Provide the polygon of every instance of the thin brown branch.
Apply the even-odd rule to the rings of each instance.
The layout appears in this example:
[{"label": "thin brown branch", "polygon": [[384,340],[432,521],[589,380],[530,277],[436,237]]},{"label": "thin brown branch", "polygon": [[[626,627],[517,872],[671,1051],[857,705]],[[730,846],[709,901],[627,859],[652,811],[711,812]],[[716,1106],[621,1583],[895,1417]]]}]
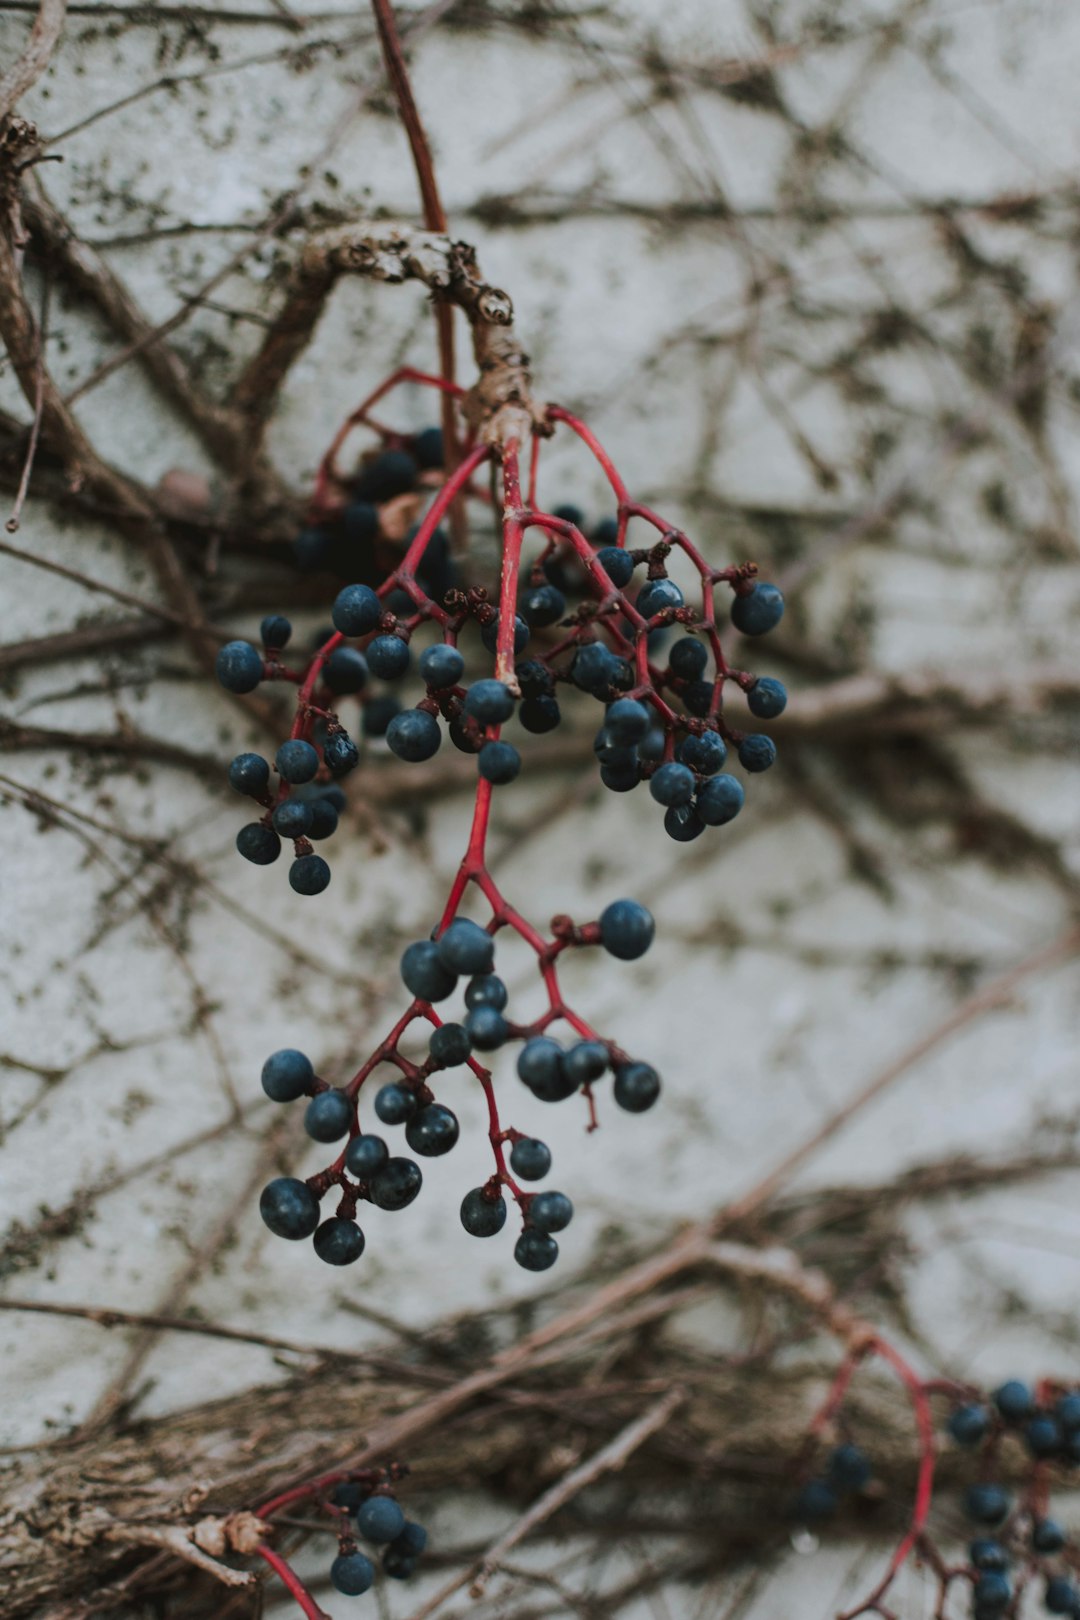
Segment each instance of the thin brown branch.
[{"label": "thin brown branch", "polygon": [[16,533],[19,529],[22,510],[26,500],[40,435],[44,401],[44,355],[48,321],[48,312],[51,287],[51,280],[47,275],[43,291],[41,315],[38,331],[38,349],[37,372],[33,405],[33,417],[28,437],[26,453],[11,514],[6,524],[7,533]]},{"label": "thin brown branch", "polygon": [[62,31],[67,11],[67,0],[42,0],[27,43],[18,59],[0,79],[0,124],[8,118],[23,95],[37,82],[48,66]]},{"label": "thin brown branch", "polygon": [[107,652],[166,638],[176,633],[176,626],[146,618],[131,619],[89,624],[78,628],[0,645],[0,672]]}]

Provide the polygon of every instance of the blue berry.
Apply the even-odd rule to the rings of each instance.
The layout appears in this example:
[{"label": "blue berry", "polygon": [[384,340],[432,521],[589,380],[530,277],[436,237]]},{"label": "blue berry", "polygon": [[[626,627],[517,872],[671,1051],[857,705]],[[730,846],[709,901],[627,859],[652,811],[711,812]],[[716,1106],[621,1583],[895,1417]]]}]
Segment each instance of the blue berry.
[{"label": "blue berry", "polygon": [[299,857],[292,862],[289,871],[289,883],[296,893],[309,896],[323,892],[329,885],[331,878],[330,867],[322,857],[314,854],[307,854]]},{"label": "blue berry", "polygon": [[604,570],[615,587],[620,589],[629,583],[635,567],[634,560],[628,551],[615,545],[605,545],[596,552],[596,560]]},{"label": "blue berry", "polygon": [[561,1092],[565,1086],[566,1078],[563,1067],[563,1050],[556,1041],[547,1036],[538,1036],[526,1041],[519,1053],[516,1066],[519,1077],[531,1090],[543,1093]]},{"label": "blue berry", "polygon": [[306,836],[313,819],[313,808],[310,803],[291,798],[277,805],[272,814],[273,827],[281,838],[294,840]]},{"label": "blue berry", "polygon": [[667,608],[677,608],[685,605],[682,590],[670,579],[660,578],[647,581],[638,594],[635,604],[638,612],[647,619]]},{"label": "blue berry", "polygon": [[335,649],[326,660],[322,670],[322,678],[328,688],[336,695],[348,695],[358,693],[367,684],[369,672],[368,663],[362,654],[354,648],[341,646]]},{"label": "blue berry", "polygon": [[388,1149],[382,1138],[369,1134],[361,1134],[354,1137],[347,1146],[345,1157],[345,1165],[350,1174],[360,1181],[367,1181],[386,1164],[388,1157]]},{"label": "blue berry", "polygon": [[216,656],[215,668],[218,681],[226,689],[235,693],[249,693],[258,686],[263,677],[264,665],[262,654],[250,643],[236,639],[223,645]]},{"label": "blue berry", "polygon": [[1012,1589],[1010,1581],[1003,1573],[992,1571],[983,1574],[975,1581],[972,1592],[974,1611],[981,1618],[999,1614],[1007,1608],[1012,1598]]},{"label": "blue berry", "polygon": [[978,1523],[994,1526],[1000,1524],[1007,1517],[1010,1506],[1009,1494],[1003,1487],[992,1483],[977,1483],[968,1489],[965,1499],[965,1509],[969,1516]]},{"label": "blue berry", "polygon": [[705,831],[705,825],[692,804],[668,807],[664,817],[664,828],[669,837],[679,842],[692,842]]},{"label": "blue berry", "polygon": [[335,1216],[321,1223],[314,1233],[313,1244],[318,1257],[328,1264],[339,1266],[349,1265],[359,1259],[365,1249],[365,1238],[363,1232],[354,1221]]},{"label": "blue berry", "polygon": [[469,919],[455,918],[441,934],[436,946],[439,961],[447,971],[462,975],[485,975],[490,973],[494,962],[495,946],[493,937],[478,924]]},{"label": "blue berry", "polygon": [[1060,1396],[1055,1405],[1055,1414],[1065,1431],[1080,1429],[1080,1392],[1070,1392]]},{"label": "blue berry", "polygon": [[366,737],[384,737],[393,719],[402,712],[402,705],[398,698],[391,694],[378,694],[367,699],[362,708],[362,727]]},{"label": "blue berry", "polygon": [[594,547],[603,548],[614,546],[618,538],[619,524],[617,516],[609,516],[599,520],[593,528],[590,534],[590,540]]},{"label": "blue berry", "polygon": [[973,1567],[981,1571],[1003,1572],[1009,1568],[1009,1557],[1003,1546],[996,1540],[988,1538],[977,1538],[969,1545],[969,1558]]},{"label": "blue berry", "polygon": [[366,650],[366,658],[371,671],[379,678],[392,681],[402,678],[409,668],[411,657],[408,643],[394,634],[380,634],[369,643]]},{"label": "blue berry", "polygon": [[669,667],[674,674],[685,680],[696,680],[702,676],[708,664],[709,652],[706,644],[690,635],[673,642],[668,655]]},{"label": "blue berry", "polygon": [[734,597],[731,609],[731,621],[741,633],[752,636],[759,636],[771,630],[779,623],[784,611],[784,599],[778,587],[768,582],[758,582],[748,593]]},{"label": "blue berry", "polygon": [[576,1086],[583,1085],[599,1079],[606,1071],[608,1064],[608,1050],[601,1042],[592,1040],[583,1040],[570,1047],[563,1057],[563,1067],[568,1078],[573,1080]]},{"label": "blue berry", "polygon": [[339,817],[337,808],[327,797],[321,797],[311,802],[312,818],[307,834],[308,839],[321,840],[330,837],[337,829]]},{"label": "blue berry", "polygon": [[319,756],[312,744],[301,739],[289,739],[278,748],[275,758],[275,762],[279,773],[283,779],[294,785],[308,782],[314,778],[319,766]]},{"label": "blue berry", "polygon": [[422,762],[434,756],[441,744],[441,730],[434,716],[421,709],[411,709],[396,714],[390,721],[386,730],[387,741],[392,751],[401,759],[408,762]]},{"label": "blue berry", "polygon": [[264,647],[280,650],[286,646],[291,636],[293,627],[289,619],[281,615],[275,614],[264,617],[260,626],[260,637]]},{"label": "blue berry", "polygon": [[415,1093],[401,1082],[390,1082],[379,1089],[374,1100],[374,1109],[378,1118],[385,1124],[397,1125],[406,1123],[416,1112],[417,1104]]},{"label": "blue berry", "polygon": [[681,744],[678,751],[678,758],[682,763],[701,774],[707,776],[713,775],[720,770],[726,759],[727,752],[726,745],[716,732],[707,731],[699,735],[688,735]]},{"label": "blue berry", "polygon": [[1008,1422],[1020,1422],[1034,1415],[1035,1405],[1034,1396],[1029,1386],[1018,1380],[1010,1380],[1001,1385],[994,1393],[993,1399],[1001,1416]]},{"label": "blue berry", "polygon": [[345,809],[348,802],[346,794],[339,784],[329,784],[318,788],[316,803],[327,803],[339,816]]},{"label": "blue berry", "polygon": [[652,797],[660,804],[669,807],[689,804],[694,794],[695,780],[692,770],[688,766],[672,761],[659,766],[652,777],[649,784]]},{"label": "blue berry", "polygon": [[948,1423],[948,1430],[953,1439],[959,1444],[966,1446],[978,1445],[986,1435],[989,1427],[989,1413],[984,1405],[971,1403],[957,1408],[950,1416]]},{"label": "blue berry", "polygon": [[551,1169],[552,1157],[550,1150],[545,1143],[537,1139],[522,1137],[512,1145],[510,1156],[510,1165],[515,1175],[526,1181],[541,1180]]},{"label": "blue berry", "polygon": [[265,1094],[273,1100],[282,1103],[293,1101],[306,1093],[314,1079],[314,1068],[306,1055],[294,1049],[283,1049],[274,1053],[264,1062],[261,1073],[261,1082]]},{"label": "blue berry", "polygon": [[637,765],[637,754],[632,744],[618,742],[605,725],[595,737],[593,745],[594,753],[601,764],[617,770],[624,770]]},{"label": "blue berry", "polygon": [[526,699],[551,696],[554,690],[554,680],[549,670],[538,660],[530,659],[518,663],[515,668],[515,674],[522,697]]},{"label": "blue berry", "polygon": [[808,1523],[819,1522],[830,1517],[836,1512],[838,1505],[837,1496],[832,1486],[824,1480],[815,1479],[809,1481],[800,1489],[793,1506],[793,1514],[799,1522]]},{"label": "blue berry", "polygon": [[475,726],[470,726],[465,718],[459,717],[451,720],[448,728],[451,742],[460,751],[467,754],[476,754],[482,746],[484,740],[482,732]]},{"label": "blue berry", "polygon": [[264,1187],[260,1196],[260,1215],[267,1226],[276,1235],[295,1242],[311,1236],[319,1223],[319,1202],[305,1182],[292,1177],[279,1177]]},{"label": "blue berry", "polygon": [[580,647],[575,654],[570,669],[571,680],[578,688],[595,696],[604,696],[614,683],[620,661],[603,642],[593,642]]},{"label": "blue berry", "polygon": [[553,624],[562,617],[566,610],[566,599],[562,592],[550,584],[543,584],[529,589],[523,597],[520,604],[522,617],[530,628],[542,628]]},{"label": "blue berry", "polygon": [[241,856],[255,864],[268,865],[274,862],[281,854],[281,840],[274,830],[259,823],[252,823],[241,828],[236,836],[236,847]]},{"label": "blue berry", "polygon": [[1047,1610],[1056,1614],[1074,1615],[1080,1605],[1080,1594],[1069,1578],[1058,1575],[1050,1578],[1047,1582],[1044,1594],[1044,1604]]},{"label": "blue berry", "polygon": [[375,1579],[376,1571],[374,1564],[361,1552],[355,1551],[348,1553],[340,1554],[333,1560],[330,1570],[330,1580],[335,1589],[345,1595],[362,1595],[370,1589]]},{"label": "blue berry", "polygon": [[702,785],[697,795],[696,808],[700,817],[708,826],[719,826],[731,821],[739,812],[745,800],[744,790],[738,779],[725,773],[713,777]]},{"label": "blue berry", "polygon": [[366,1539],[378,1543],[388,1543],[394,1541],[403,1531],[405,1524],[405,1516],[400,1506],[393,1498],[382,1495],[372,1495],[359,1509],[356,1519],[358,1532]]},{"label": "blue berry", "polygon": [[747,693],[747,704],[752,714],[759,718],[770,719],[782,715],[787,703],[787,691],[781,682],[772,678],[764,677],[758,679]]},{"label": "blue berry", "polygon": [[296,565],[303,572],[313,572],[326,565],[331,546],[330,536],[325,529],[315,526],[308,526],[300,531],[293,543],[293,554]]},{"label": "blue berry", "polygon": [[406,1125],[406,1140],[410,1148],[419,1155],[427,1157],[440,1157],[451,1151],[459,1139],[460,1129],[457,1118],[452,1111],[441,1104],[433,1102],[418,1111]]},{"label": "blue berry", "polygon": [[501,1194],[492,1199],[487,1196],[484,1188],[476,1188],[466,1194],[460,1207],[460,1217],[462,1225],[469,1234],[478,1237],[487,1237],[495,1235],[502,1230],[507,1218],[507,1205]]},{"label": "blue berry", "polygon": [[616,1071],[613,1089],[613,1096],[616,1104],[626,1111],[633,1113],[641,1113],[652,1107],[660,1094],[661,1086],[660,1077],[653,1067],[640,1061],[620,1066]]},{"label": "blue berry", "polygon": [[471,1052],[471,1044],[467,1030],[460,1023],[445,1023],[433,1030],[429,1040],[429,1053],[432,1059],[441,1066],[451,1067],[465,1063]]},{"label": "blue berry", "polygon": [[529,1223],[541,1232],[550,1233],[562,1230],[568,1226],[573,1216],[573,1206],[571,1200],[562,1192],[551,1190],[536,1194],[530,1199],[527,1216]]},{"label": "blue berry", "polygon": [[515,1262],[524,1269],[536,1272],[545,1271],[555,1264],[558,1257],[558,1245],[554,1238],[533,1228],[529,1227],[524,1230],[517,1240],[514,1251]]},{"label": "blue berry", "polygon": [[330,1143],[338,1140],[347,1134],[352,1118],[352,1106],[345,1092],[339,1089],[330,1089],[313,1096],[305,1109],[304,1126],[306,1133],[318,1142]]},{"label": "blue berry", "polygon": [[681,695],[684,706],[689,714],[704,719],[710,715],[714,690],[714,683],[707,681],[694,681],[686,684]]},{"label": "blue berry", "polygon": [[415,1574],[418,1561],[415,1556],[398,1549],[396,1544],[385,1548],[382,1557],[382,1566],[384,1574],[391,1578],[402,1580],[408,1579]]},{"label": "blue berry", "polygon": [[403,1157],[393,1157],[372,1177],[369,1186],[370,1196],[377,1206],[388,1211],[395,1211],[405,1207],[415,1199],[422,1187],[422,1174],[415,1162]]},{"label": "blue berry", "polygon": [[375,591],[365,584],[353,584],[344,587],[338,594],[333,605],[331,616],[335,629],[347,636],[358,637],[368,634],[378,626],[383,610],[382,605]]},{"label": "blue berry", "polygon": [[1028,1449],[1036,1458],[1044,1458],[1052,1456],[1060,1449],[1063,1438],[1061,1428],[1055,1419],[1048,1415],[1039,1414],[1026,1425],[1024,1432],[1024,1439]]},{"label": "blue berry", "polygon": [[486,973],[472,979],[465,990],[465,1006],[470,1010],[484,1006],[493,1008],[501,1013],[508,1003],[508,990],[503,980],[493,973]]},{"label": "blue berry", "polygon": [[616,744],[631,745],[638,743],[648,732],[650,723],[650,713],[644,704],[634,699],[622,698],[612,703],[606,711],[605,720],[605,730]]},{"label": "blue berry", "polygon": [[870,1480],[872,1472],[870,1461],[865,1452],[858,1446],[851,1443],[845,1443],[835,1448],[829,1459],[828,1476],[831,1483],[841,1490],[854,1492],[863,1490]]},{"label": "blue berry", "polygon": [[585,519],[585,514],[579,506],[571,503],[565,503],[554,508],[552,515],[580,530],[584,529]]},{"label": "blue berry", "polygon": [[753,734],[745,737],[738,747],[738,755],[740,762],[746,770],[756,773],[769,769],[775,761],[777,754],[775,745],[769,737],[763,734]]},{"label": "blue berry", "polygon": [[1049,1555],[1059,1552],[1065,1545],[1066,1537],[1063,1528],[1055,1521],[1048,1518],[1036,1520],[1033,1527],[1031,1540],[1033,1549],[1040,1554]]},{"label": "blue berry", "polygon": [[330,1501],[335,1505],[343,1508],[353,1515],[370,1494],[370,1487],[355,1481],[343,1481],[332,1488],[330,1495]]},{"label": "blue berry", "polygon": [[426,1547],[428,1538],[426,1529],[418,1523],[406,1520],[403,1530],[392,1544],[392,1549],[416,1559],[422,1554]]},{"label": "blue berry", "polygon": [[345,543],[350,551],[366,552],[377,535],[378,529],[378,514],[369,500],[353,499],[345,506],[342,516],[342,526]]},{"label": "blue berry", "polygon": [[514,710],[514,700],[509,690],[503,682],[493,679],[484,679],[474,683],[467,691],[464,701],[464,711],[484,726],[502,723],[510,718]]},{"label": "blue berry", "polygon": [[480,776],[494,785],[506,785],[516,779],[520,772],[522,762],[520,752],[508,742],[492,740],[484,743],[478,752],[478,768]]},{"label": "blue berry", "polygon": [[266,792],[269,782],[269,764],[263,757],[254,753],[244,753],[235,757],[229,766],[228,775],[229,784],[235,791],[258,799]]},{"label": "blue berry", "polygon": [[427,687],[436,690],[443,690],[457,686],[465,669],[465,660],[457,647],[444,643],[439,643],[425,649],[419,660],[419,672]]},{"label": "blue berry", "polygon": [[641,760],[652,763],[660,761],[663,757],[666,744],[666,735],[662,724],[655,724],[638,745],[638,755]]},{"label": "blue berry", "polygon": [[348,773],[358,765],[360,757],[358,748],[354,741],[344,732],[336,732],[327,737],[323,745],[323,761],[334,776],[339,777]]},{"label": "blue berry", "polygon": [[632,899],[620,899],[609,904],[600,915],[599,924],[602,945],[609,953],[622,960],[635,960],[646,952],[653,941],[655,926],[652,916],[644,906]]},{"label": "blue berry", "polygon": [[382,504],[414,489],[419,470],[416,460],[406,450],[383,450],[360,470],[353,483],[353,492],[358,499]]},{"label": "blue berry", "polygon": [[[494,654],[497,650],[498,641],[499,615],[497,614],[489,623],[481,627],[481,640],[487,651]],[[514,628],[514,655],[524,650],[530,638],[529,625],[521,615],[515,613]]]},{"label": "blue berry", "polygon": [[411,442],[412,455],[421,469],[428,470],[443,468],[444,462],[443,435],[440,427],[430,426],[414,436]]},{"label": "blue berry", "polygon": [[508,1040],[510,1035],[509,1025],[499,1010],[492,1005],[479,1005],[468,1012],[465,1019],[465,1027],[473,1046],[477,1050],[486,1052],[495,1050]]},{"label": "blue berry", "polygon": [[625,763],[602,765],[600,772],[601,783],[611,792],[628,792],[636,788],[641,780],[640,767],[635,759]]}]

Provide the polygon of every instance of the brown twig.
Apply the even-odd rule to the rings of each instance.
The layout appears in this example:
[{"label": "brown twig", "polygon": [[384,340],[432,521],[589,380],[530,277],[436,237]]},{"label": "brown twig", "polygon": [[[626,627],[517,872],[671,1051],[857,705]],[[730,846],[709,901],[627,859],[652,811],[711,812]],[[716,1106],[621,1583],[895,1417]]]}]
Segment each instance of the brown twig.
[{"label": "brown twig", "polygon": [[28,40],[21,55],[0,80],[0,124],[7,119],[20,99],[37,81],[46,70],[62,31],[67,11],[67,0],[40,0],[40,6]]}]

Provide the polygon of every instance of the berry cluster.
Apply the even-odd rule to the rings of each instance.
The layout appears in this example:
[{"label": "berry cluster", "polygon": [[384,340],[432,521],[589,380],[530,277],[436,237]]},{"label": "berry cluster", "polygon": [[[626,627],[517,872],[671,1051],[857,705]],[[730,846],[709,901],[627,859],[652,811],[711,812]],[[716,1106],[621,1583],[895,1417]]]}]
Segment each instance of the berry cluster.
[{"label": "berry cluster", "polygon": [[330,1495],[330,1506],[343,1520],[339,1541],[339,1553],[330,1566],[330,1581],[338,1592],[352,1596],[361,1595],[370,1589],[376,1577],[376,1568],[371,1558],[357,1547],[356,1536],[381,1549],[381,1564],[385,1575],[397,1579],[406,1579],[414,1574],[427,1543],[427,1532],[421,1524],[408,1520],[387,1485],[372,1486],[372,1474],[336,1484]]},{"label": "berry cluster", "polygon": [[865,1450],[851,1442],[844,1442],[831,1450],[826,1459],[823,1471],[805,1482],[798,1493],[793,1506],[793,1515],[799,1523],[810,1524],[826,1520],[836,1513],[844,1497],[857,1495],[865,1490],[872,1477],[872,1467]]}]

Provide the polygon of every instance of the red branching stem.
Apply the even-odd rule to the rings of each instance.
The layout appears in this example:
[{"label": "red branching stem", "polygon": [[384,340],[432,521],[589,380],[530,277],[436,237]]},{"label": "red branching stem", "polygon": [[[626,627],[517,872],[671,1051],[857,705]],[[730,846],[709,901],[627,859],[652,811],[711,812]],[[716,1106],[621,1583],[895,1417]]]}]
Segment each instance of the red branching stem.
[{"label": "red branching stem", "polygon": [[308,1620],[333,1620],[330,1616],[320,1607],[313,1596],[286,1560],[272,1548],[262,1543],[257,1549],[258,1555],[262,1557],[278,1577],[302,1610]]}]

